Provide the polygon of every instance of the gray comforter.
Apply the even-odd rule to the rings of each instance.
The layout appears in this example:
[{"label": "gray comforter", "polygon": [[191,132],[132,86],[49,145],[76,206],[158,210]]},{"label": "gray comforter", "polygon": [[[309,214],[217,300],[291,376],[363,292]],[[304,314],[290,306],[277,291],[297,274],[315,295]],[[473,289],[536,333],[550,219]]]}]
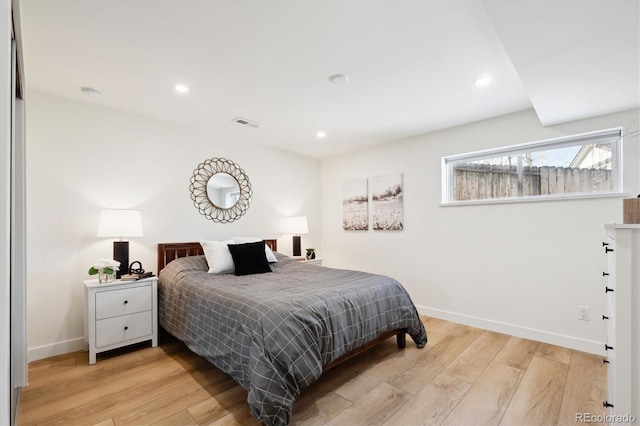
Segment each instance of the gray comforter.
[{"label": "gray comforter", "polygon": [[427,335],[409,295],[398,282],[388,277],[361,272],[306,265],[280,254],[276,254],[280,262],[272,264],[273,273],[243,276],[209,274],[205,258],[201,256],[177,259],[165,267],[159,277],[159,305],[160,323],[167,331],[182,341],[192,350],[228,374],[247,391],[252,414],[265,424],[289,424],[293,404],[301,391],[320,376],[324,366],[346,353],[372,340],[385,331],[406,328],[418,347],[426,345]]}]

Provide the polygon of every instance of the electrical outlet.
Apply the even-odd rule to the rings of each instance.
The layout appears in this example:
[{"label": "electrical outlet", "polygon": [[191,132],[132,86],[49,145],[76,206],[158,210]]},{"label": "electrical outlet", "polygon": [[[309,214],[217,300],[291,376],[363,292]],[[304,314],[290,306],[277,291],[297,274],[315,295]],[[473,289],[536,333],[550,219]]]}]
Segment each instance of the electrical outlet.
[{"label": "electrical outlet", "polygon": [[590,321],[590,307],[588,306],[578,306],[578,318],[579,320]]}]

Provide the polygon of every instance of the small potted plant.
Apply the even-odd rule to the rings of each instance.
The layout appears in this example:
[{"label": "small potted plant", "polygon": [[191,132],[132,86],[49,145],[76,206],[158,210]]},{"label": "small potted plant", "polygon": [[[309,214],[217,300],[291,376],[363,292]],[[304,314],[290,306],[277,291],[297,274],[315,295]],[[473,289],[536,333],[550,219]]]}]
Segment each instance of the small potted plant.
[{"label": "small potted plant", "polygon": [[306,248],[306,259],[308,260],[315,259],[315,249],[313,248]]},{"label": "small potted plant", "polygon": [[115,279],[115,275],[116,271],[119,271],[120,262],[112,259],[99,259],[94,265],[89,268],[88,274],[92,276],[97,274],[100,283],[105,282],[113,281]]}]

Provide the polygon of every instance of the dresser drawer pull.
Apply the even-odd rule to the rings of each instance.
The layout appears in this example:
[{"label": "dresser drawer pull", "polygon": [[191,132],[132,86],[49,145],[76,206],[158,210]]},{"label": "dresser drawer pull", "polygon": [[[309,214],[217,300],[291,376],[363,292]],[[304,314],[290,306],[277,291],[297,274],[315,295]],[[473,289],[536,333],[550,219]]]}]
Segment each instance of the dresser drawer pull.
[{"label": "dresser drawer pull", "polygon": [[126,300],[125,299],[124,304],[128,304],[128,300]]},{"label": "dresser drawer pull", "polygon": [[611,346],[610,346],[606,344],[605,345],[605,351],[610,350],[610,349],[612,350],[615,348]]},{"label": "dresser drawer pull", "polygon": [[605,276],[609,276],[610,274],[606,272],[602,272],[602,276],[605,277]]},{"label": "dresser drawer pull", "polygon": [[603,407],[608,408],[612,408],[615,406],[607,401],[604,401],[603,403]]},{"label": "dresser drawer pull", "polygon": [[614,292],[614,289],[606,287],[605,288],[605,293],[612,292]]},{"label": "dresser drawer pull", "polygon": [[606,364],[611,363],[609,361],[603,358],[603,364]]},{"label": "dresser drawer pull", "polygon": [[604,247],[609,245],[609,243],[603,242],[602,243],[603,248]]},{"label": "dresser drawer pull", "polygon": [[602,315],[602,320],[607,320],[610,318],[608,316]]},{"label": "dresser drawer pull", "polygon": [[124,329],[125,331],[128,330],[128,326],[125,326]]},{"label": "dresser drawer pull", "polygon": [[607,247],[605,247],[605,253],[613,252],[614,250],[615,249],[611,249]]}]

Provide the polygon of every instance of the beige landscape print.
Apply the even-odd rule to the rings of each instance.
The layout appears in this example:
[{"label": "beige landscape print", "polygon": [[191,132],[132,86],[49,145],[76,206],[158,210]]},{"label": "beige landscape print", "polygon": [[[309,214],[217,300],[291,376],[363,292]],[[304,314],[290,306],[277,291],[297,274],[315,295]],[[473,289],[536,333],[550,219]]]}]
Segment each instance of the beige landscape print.
[{"label": "beige landscape print", "polygon": [[372,222],[374,230],[403,230],[403,198],[402,173],[374,177],[372,180]]},{"label": "beige landscape print", "polygon": [[368,190],[367,179],[358,179],[354,180],[345,181],[343,185],[343,230],[368,230]]}]

